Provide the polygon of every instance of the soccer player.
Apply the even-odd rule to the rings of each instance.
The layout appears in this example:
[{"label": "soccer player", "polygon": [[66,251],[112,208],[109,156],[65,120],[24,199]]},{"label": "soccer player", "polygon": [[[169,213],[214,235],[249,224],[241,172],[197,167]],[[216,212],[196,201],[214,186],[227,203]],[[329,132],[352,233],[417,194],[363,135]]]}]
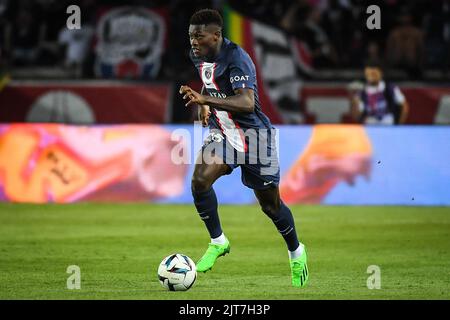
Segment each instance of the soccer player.
[{"label": "soccer player", "polygon": [[366,84],[361,88],[354,86],[355,82],[349,86],[351,105],[352,116],[355,120],[365,124],[392,125],[405,123],[408,115],[409,106],[406,99],[398,87],[383,80],[383,74],[381,65],[374,62],[368,62],[364,69]]},{"label": "soccer player", "polygon": [[[287,245],[290,261],[292,285],[296,287],[303,287],[308,281],[307,256],[305,246],[298,240],[292,213],[279,197],[279,167],[274,139],[274,128],[267,116],[263,113],[259,102],[255,67],[250,57],[241,47],[222,36],[223,19],[216,10],[204,9],[193,14],[190,20],[189,33],[191,47],[190,56],[204,84],[200,94],[188,86],[180,86],[180,92],[186,101],[186,107],[199,105],[199,115],[204,127],[209,125],[210,133],[203,146],[195,165],[191,186],[195,206],[210,235],[211,241],[205,253],[197,263],[197,271],[204,272],[211,270],[217,258],[230,252],[230,244],[221,227],[218,212],[218,205],[213,183],[222,176],[229,174],[237,167],[241,166],[241,178],[244,185],[254,190],[255,195],[263,211],[274,223]],[[264,146],[266,152],[255,152],[251,144],[255,135],[260,148]]]}]

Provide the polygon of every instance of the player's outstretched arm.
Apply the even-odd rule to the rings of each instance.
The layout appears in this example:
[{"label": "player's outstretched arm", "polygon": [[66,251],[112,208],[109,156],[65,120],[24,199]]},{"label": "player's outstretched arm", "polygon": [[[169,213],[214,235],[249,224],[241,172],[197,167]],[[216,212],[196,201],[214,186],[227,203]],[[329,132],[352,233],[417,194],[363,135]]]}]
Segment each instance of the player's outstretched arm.
[{"label": "player's outstretched arm", "polygon": [[234,112],[253,112],[254,108],[254,93],[252,89],[239,88],[234,91],[235,95],[223,99],[200,94],[188,86],[181,86],[179,92],[181,94],[183,94],[183,99],[188,101],[186,104],[187,107],[197,104],[200,105],[209,105],[215,107],[219,107],[224,110]]},{"label": "player's outstretched arm", "polygon": [[358,96],[354,95],[353,94],[350,98],[351,110],[351,114],[352,118],[355,122],[359,122],[359,119],[361,115],[361,111],[359,110],[360,100]]},{"label": "player's outstretched arm", "polygon": [[347,91],[349,95],[350,104],[351,108],[351,115],[353,119],[355,122],[359,122],[360,117],[361,115],[361,111],[359,110],[361,101],[359,97],[360,93],[364,88],[364,84],[358,81],[352,81],[347,87]]},{"label": "player's outstretched arm", "polygon": [[409,106],[407,101],[405,100],[401,105],[401,114],[399,120],[399,124],[405,124],[409,113]]}]

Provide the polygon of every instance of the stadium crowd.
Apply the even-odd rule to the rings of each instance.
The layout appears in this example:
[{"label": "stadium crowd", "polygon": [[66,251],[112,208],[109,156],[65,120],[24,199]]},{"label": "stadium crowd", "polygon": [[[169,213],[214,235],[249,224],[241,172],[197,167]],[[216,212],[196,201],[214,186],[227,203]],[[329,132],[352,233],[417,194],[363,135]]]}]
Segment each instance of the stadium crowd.
[{"label": "stadium crowd", "polygon": [[[376,1],[350,0],[301,0],[280,2],[256,1],[230,1],[237,6],[242,3],[241,10],[246,14],[271,24],[278,26],[306,42],[313,52],[315,68],[360,68],[366,60],[377,61],[387,67],[400,68],[406,70],[409,76],[414,78],[421,77],[424,68],[448,68],[449,63],[450,25],[450,1],[445,0],[431,1],[406,1],[398,0]],[[369,30],[366,26],[367,17],[366,8],[372,4],[376,4],[380,7],[381,15],[381,30]],[[257,11],[252,10],[258,3],[263,10]]]},{"label": "stadium crowd", "polygon": [[[127,5],[148,7],[154,9],[164,8],[167,13],[167,39],[159,70],[156,74],[148,77],[158,80],[173,79],[185,80],[194,77],[193,70],[188,59],[189,44],[186,32],[190,14],[200,8],[209,7],[222,10],[226,4],[243,15],[278,28],[304,42],[311,52],[314,70],[361,69],[366,60],[377,61],[386,67],[403,70],[410,79],[423,79],[425,70],[436,70],[444,79],[448,76],[450,57],[450,0],[425,1],[387,0],[373,3],[362,0],[283,0],[279,1],[265,0],[201,0],[191,1],[135,0],[127,1]],[[4,70],[28,70],[34,67],[56,67],[67,72],[56,75],[72,78],[91,78],[100,77],[94,72],[96,53],[96,30],[103,7],[120,6],[124,3],[118,0],[83,0],[79,1],[57,0],[0,0],[0,68]],[[67,17],[66,8],[72,4],[78,4],[81,9],[82,29],[70,33],[66,26]],[[369,30],[366,26],[366,7],[372,3],[381,7],[381,30]],[[51,77],[52,73],[44,72],[40,74],[29,72],[17,73],[16,77]]]}]

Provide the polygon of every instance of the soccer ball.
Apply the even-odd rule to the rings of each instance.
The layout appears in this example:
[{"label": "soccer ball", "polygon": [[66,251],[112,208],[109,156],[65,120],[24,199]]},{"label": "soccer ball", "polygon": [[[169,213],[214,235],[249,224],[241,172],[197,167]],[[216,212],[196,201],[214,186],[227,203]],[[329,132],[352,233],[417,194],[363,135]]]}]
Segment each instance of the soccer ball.
[{"label": "soccer ball", "polygon": [[162,286],[168,290],[173,291],[185,291],[192,287],[196,279],[197,275],[196,266],[194,262],[188,256],[181,254],[172,254],[164,258],[161,262],[158,269],[158,277],[160,282]]}]

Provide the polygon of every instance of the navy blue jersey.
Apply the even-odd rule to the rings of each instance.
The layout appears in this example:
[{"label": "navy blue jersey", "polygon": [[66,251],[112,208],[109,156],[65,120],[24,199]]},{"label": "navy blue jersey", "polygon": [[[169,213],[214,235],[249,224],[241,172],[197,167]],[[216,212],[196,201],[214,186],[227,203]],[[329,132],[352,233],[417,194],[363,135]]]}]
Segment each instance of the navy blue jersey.
[{"label": "navy blue jersey", "polygon": [[366,85],[364,89],[360,94],[360,103],[359,108],[362,113],[362,119],[365,124],[391,124],[398,123],[400,112],[400,105],[404,103],[405,97],[397,86],[381,81],[376,85]]},{"label": "navy blue jersey", "polygon": [[195,57],[191,49],[190,57],[198,71],[204,86],[209,95],[219,98],[225,98],[229,96],[235,95],[234,90],[240,88],[248,88],[254,90],[254,98],[255,102],[254,111],[249,113],[225,111],[219,107],[211,107],[211,115],[209,125],[211,129],[220,129],[226,137],[230,138],[230,135],[235,134],[236,130],[242,128],[243,130],[251,128],[256,129],[272,129],[273,127],[266,115],[262,112],[258,96],[256,72],[255,66],[249,55],[241,47],[224,37],[221,49],[213,62],[207,62]]}]

